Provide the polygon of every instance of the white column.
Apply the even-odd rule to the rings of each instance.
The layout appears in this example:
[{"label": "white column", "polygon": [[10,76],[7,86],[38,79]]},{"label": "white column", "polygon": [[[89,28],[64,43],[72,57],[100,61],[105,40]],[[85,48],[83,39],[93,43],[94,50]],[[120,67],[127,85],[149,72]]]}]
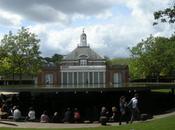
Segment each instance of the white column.
[{"label": "white column", "polygon": [[103,83],[106,83],[106,74],[107,73],[103,72]]},{"label": "white column", "polygon": [[98,85],[100,82],[100,72],[98,72]]},{"label": "white column", "polygon": [[72,84],[74,84],[74,72],[72,72]]},{"label": "white column", "polygon": [[82,74],[82,82],[84,85],[85,81],[84,83],[85,79],[84,81],[85,76],[83,75],[85,75],[83,71]]}]

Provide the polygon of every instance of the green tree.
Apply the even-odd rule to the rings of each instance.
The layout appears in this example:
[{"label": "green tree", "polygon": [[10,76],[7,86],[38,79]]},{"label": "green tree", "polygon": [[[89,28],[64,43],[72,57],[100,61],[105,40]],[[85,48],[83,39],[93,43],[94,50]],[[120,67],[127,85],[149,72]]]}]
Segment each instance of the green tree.
[{"label": "green tree", "polygon": [[174,36],[170,37],[172,38],[159,37],[155,37],[151,36],[144,40],[143,40],[134,47],[130,48],[131,55],[131,59],[130,66],[132,77],[137,78],[141,78],[154,77],[158,80],[161,74],[163,76],[171,74],[171,73],[175,68],[175,56],[174,58],[175,50],[175,43]]},{"label": "green tree", "polygon": [[48,63],[51,62],[55,64],[55,65],[59,64],[62,60],[63,59],[63,55],[57,54],[55,54],[51,57],[46,57],[42,58]]},{"label": "green tree", "polygon": [[54,54],[52,57],[52,62],[56,64],[59,64],[63,58],[63,56],[59,54]]},{"label": "green tree", "polygon": [[36,74],[38,71],[40,67],[40,61],[39,40],[36,35],[30,32],[29,31],[29,30],[23,27],[19,30],[18,30],[17,34],[13,34],[12,32],[9,32],[9,34],[5,35],[1,41],[1,47],[3,51],[2,55],[1,57],[5,56],[4,57],[9,59],[8,64],[9,62],[10,66],[8,70],[13,76],[14,78],[14,75],[18,75],[21,82],[23,74],[27,74],[32,76]]},{"label": "green tree", "polygon": [[0,75],[7,78],[12,72],[13,76],[13,80],[14,78],[14,66],[12,58],[15,55],[11,54],[12,53],[8,50],[13,50],[14,48],[13,49],[14,41],[14,37],[11,31],[10,31],[8,35],[4,35],[4,36],[1,42],[0,47],[0,59],[1,63],[0,64]]},{"label": "green tree", "polygon": [[[173,3],[174,6],[167,8],[163,10],[161,10],[154,12],[154,18],[156,21],[160,21],[159,20],[164,23],[166,22],[170,23],[170,24],[175,22],[175,0]],[[159,24],[158,23],[158,22],[154,22],[153,25]]]}]

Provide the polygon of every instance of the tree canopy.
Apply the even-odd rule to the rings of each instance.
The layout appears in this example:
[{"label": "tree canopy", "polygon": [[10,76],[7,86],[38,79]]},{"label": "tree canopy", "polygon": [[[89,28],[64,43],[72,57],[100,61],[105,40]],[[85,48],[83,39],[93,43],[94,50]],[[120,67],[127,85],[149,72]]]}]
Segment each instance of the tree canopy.
[{"label": "tree canopy", "polygon": [[14,34],[10,31],[8,34],[4,35],[3,39],[1,40],[0,49],[0,58],[1,62],[0,67],[0,75],[1,75],[5,76],[3,77],[12,76],[14,80],[14,76],[17,75],[18,75],[20,80],[22,79],[22,75],[25,74],[31,75],[31,76],[35,75],[38,71],[40,67],[40,58],[39,43],[40,41],[34,33],[29,32],[29,29],[23,27],[15,34]]},{"label": "tree canopy", "polygon": [[63,58],[63,55],[57,54],[55,54],[51,57],[46,57],[42,58],[48,63],[51,62],[55,64],[56,65],[60,63]]},{"label": "tree canopy", "polygon": [[[175,23],[175,1],[174,4],[172,7],[167,8],[163,10],[161,10],[154,12],[154,19],[157,21],[159,20],[164,23],[167,22],[171,24],[171,23]],[[155,25],[159,23],[157,22],[155,22],[152,24]]]},{"label": "tree canopy", "polygon": [[160,75],[168,75],[172,73],[172,72],[175,68],[175,56],[174,58],[175,50],[175,37],[173,34],[173,36],[169,38],[161,37],[155,37],[151,36],[149,37],[145,40],[143,40],[135,46],[129,49],[131,53],[131,59],[132,59],[130,63],[130,70],[133,78],[145,78],[149,76],[159,78]]}]

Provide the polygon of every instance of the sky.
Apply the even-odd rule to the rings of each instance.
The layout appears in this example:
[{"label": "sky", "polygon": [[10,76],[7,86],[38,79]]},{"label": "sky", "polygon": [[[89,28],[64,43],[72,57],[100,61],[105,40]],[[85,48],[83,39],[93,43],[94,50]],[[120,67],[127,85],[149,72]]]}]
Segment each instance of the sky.
[{"label": "sky", "polygon": [[65,55],[75,49],[80,42],[80,36],[84,27],[87,37],[87,41],[91,48],[101,55],[106,56],[110,58],[121,57],[129,57],[130,55],[128,47],[132,47],[136,45],[143,39],[145,39],[151,35],[156,36],[164,36],[168,37],[172,35],[174,31],[174,25],[165,24],[161,23],[155,26],[153,26],[154,19],[153,14],[155,11],[163,9],[172,5],[172,0],[0,0],[0,39],[11,30],[14,33],[23,26],[27,28],[33,33],[37,34],[37,35],[40,40],[40,51],[42,52],[42,56],[47,57],[51,56],[56,53],[60,54]]}]

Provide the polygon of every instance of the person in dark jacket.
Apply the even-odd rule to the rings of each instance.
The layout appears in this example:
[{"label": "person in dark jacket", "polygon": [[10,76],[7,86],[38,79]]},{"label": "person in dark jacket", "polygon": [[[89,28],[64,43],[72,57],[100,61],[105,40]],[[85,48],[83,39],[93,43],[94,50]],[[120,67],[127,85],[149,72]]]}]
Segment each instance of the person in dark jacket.
[{"label": "person in dark jacket", "polygon": [[101,110],[100,115],[100,119],[101,125],[106,125],[106,124],[108,120],[108,116],[109,112],[107,111],[106,107],[102,107]]},{"label": "person in dark jacket", "polygon": [[66,112],[64,114],[63,122],[65,122],[70,123],[72,119],[72,113],[70,109],[71,108],[67,108]]},{"label": "person in dark jacket", "polygon": [[127,104],[125,96],[121,96],[119,102],[119,106],[120,116],[119,121],[119,125],[121,125],[122,121],[126,121],[127,124],[129,121],[128,117],[129,117],[128,113]]},{"label": "person in dark jacket", "polygon": [[52,118],[52,122],[55,123],[59,123],[60,121],[60,119],[58,115],[58,112],[55,112]]}]

